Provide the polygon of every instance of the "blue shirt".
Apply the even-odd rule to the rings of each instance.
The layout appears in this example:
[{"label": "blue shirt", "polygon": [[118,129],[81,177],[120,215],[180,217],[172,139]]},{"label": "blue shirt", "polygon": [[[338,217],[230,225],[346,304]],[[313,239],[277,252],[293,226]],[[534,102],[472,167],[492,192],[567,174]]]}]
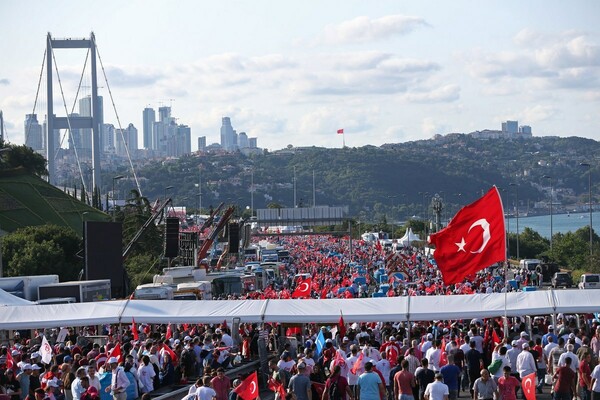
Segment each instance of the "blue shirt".
[{"label": "blue shirt", "polygon": [[443,376],[443,383],[447,385],[449,390],[459,390],[459,378],[461,371],[459,367],[454,364],[448,364],[441,368],[440,372]]},{"label": "blue shirt", "polygon": [[360,400],[380,400],[379,384],[382,384],[381,380],[379,376],[376,372],[365,372],[358,377],[358,383],[360,390]]}]

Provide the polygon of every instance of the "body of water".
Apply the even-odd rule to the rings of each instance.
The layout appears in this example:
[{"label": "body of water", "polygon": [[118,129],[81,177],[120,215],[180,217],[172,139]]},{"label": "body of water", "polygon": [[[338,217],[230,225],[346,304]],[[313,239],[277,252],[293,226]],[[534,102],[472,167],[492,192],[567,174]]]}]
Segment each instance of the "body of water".
[{"label": "body of water", "polygon": [[[589,225],[589,213],[573,213],[569,214],[554,214],[552,218],[552,226],[554,234],[559,233],[574,232],[581,228]],[[526,226],[537,232],[542,236],[546,238],[550,238],[550,215],[526,217],[519,217],[519,232],[523,232]],[[592,212],[592,222],[594,231],[598,233],[600,228],[600,212]],[[506,219],[506,229],[511,233],[516,233],[516,217],[511,217]]]}]

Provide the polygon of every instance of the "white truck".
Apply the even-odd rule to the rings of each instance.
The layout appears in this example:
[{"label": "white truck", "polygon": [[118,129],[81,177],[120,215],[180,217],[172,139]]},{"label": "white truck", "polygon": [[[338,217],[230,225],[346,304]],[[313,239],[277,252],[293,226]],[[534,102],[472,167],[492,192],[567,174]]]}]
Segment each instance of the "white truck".
[{"label": "white truck", "polygon": [[59,283],[59,275],[35,275],[33,276],[7,277],[0,278],[0,289],[18,297],[31,301],[35,301],[39,300],[38,293],[38,287],[44,285],[55,284]]},{"label": "white truck", "polygon": [[134,294],[134,299],[143,300],[174,300],[174,289],[171,285],[150,283],[148,284],[143,284],[136,287]]}]

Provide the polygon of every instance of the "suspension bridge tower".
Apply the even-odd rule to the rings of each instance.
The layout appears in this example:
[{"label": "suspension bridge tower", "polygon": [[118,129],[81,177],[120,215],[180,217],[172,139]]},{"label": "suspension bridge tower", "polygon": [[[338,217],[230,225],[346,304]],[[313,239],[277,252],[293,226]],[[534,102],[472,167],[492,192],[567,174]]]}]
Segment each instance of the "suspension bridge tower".
[{"label": "suspension bridge tower", "polygon": [[[91,129],[92,133],[92,185],[90,192],[101,185],[100,148],[101,113],[98,93],[96,63],[96,46],[94,33],[92,32],[89,39],[53,39],[50,32],[47,36],[46,66],[47,74],[47,119],[46,142],[49,183],[56,184],[55,150],[55,129]],[[80,117],[56,117],[53,108],[53,67],[54,49],[89,49],[91,62],[91,116]]]}]

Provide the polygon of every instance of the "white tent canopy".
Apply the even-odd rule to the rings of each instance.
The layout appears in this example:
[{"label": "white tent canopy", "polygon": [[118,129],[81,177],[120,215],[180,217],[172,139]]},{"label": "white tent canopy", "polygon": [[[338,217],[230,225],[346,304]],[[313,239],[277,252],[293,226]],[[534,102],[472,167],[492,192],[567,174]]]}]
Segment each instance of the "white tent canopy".
[{"label": "white tent canopy", "polygon": [[0,306],[5,306],[26,305],[30,305],[34,304],[34,303],[11,294],[2,289],[0,289]]},{"label": "white tent canopy", "polygon": [[409,246],[410,244],[421,240],[419,236],[418,235],[413,233],[411,228],[409,226],[409,228],[405,233],[405,235],[396,242],[405,247]]},{"label": "white tent canopy", "polygon": [[45,305],[21,305],[0,307],[0,328],[5,329],[28,329],[63,326],[77,326],[116,323],[130,324],[134,317],[136,322],[157,323],[221,323],[237,317],[244,323],[263,322],[296,323],[336,323],[342,314],[346,322],[395,321],[427,321],[439,319],[466,319],[505,316],[545,315],[556,313],[589,313],[600,312],[600,289],[586,290],[549,290],[545,291],[442,296],[424,296],[356,299],[291,300],[217,300],[195,301],[153,300],[124,300],[88,303]]}]

